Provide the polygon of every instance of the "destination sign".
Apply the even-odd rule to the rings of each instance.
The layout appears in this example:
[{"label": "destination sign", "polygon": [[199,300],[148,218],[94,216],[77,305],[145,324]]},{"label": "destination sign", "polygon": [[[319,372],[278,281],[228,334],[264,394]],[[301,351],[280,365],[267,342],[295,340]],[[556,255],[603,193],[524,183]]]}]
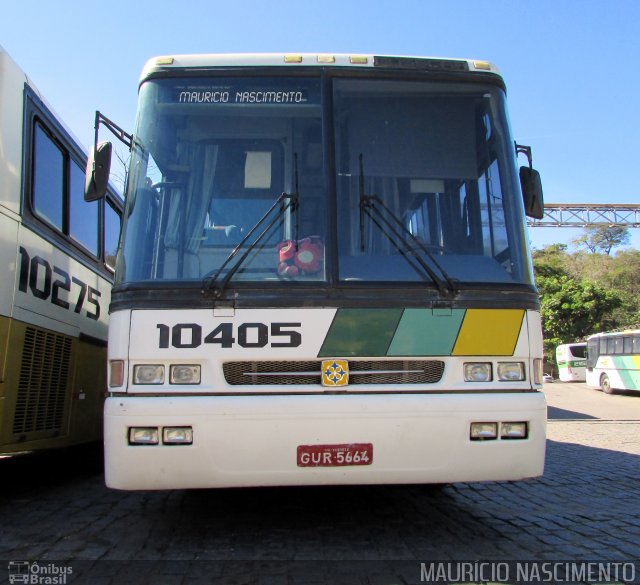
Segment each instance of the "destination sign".
[{"label": "destination sign", "polygon": [[262,90],[240,91],[213,89],[205,90],[199,89],[197,90],[187,90],[179,92],[177,100],[180,103],[208,103],[212,104],[225,103],[252,103],[275,104],[303,104],[308,102],[306,92],[301,91],[281,90]]},{"label": "destination sign", "polygon": [[205,105],[230,104],[283,105],[304,105],[320,103],[320,87],[319,80],[281,79],[282,80],[247,78],[237,78],[235,79],[218,79],[213,82],[202,80],[190,80],[189,84],[183,83],[174,85],[171,90],[162,101],[167,101],[180,104],[201,104]]}]

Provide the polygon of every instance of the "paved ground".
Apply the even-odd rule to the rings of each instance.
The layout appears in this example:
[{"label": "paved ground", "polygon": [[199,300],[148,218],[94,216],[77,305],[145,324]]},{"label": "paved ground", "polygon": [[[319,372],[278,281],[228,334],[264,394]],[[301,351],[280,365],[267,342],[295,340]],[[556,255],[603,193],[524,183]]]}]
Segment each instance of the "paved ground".
[{"label": "paved ground", "polygon": [[[104,488],[99,456],[87,449],[0,462],[0,560],[0,579],[8,579],[7,561],[35,560],[40,570],[72,570],[66,583],[126,584],[130,583],[171,584],[221,583],[238,584],[416,584],[431,570],[444,567],[454,571],[466,568],[456,561],[495,561],[485,569],[500,567],[496,562],[529,560],[562,562],[558,570],[567,570],[567,562],[578,562],[577,571],[588,561],[608,562],[607,568],[623,567],[640,582],[640,565],[627,564],[640,558],[640,396],[608,396],[579,384],[552,384],[544,388],[550,403],[545,477],[530,481],[451,485],[444,487],[407,486],[213,490],[126,493]],[[508,578],[513,581],[517,567],[512,566]],[[432,561],[453,561],[447,565],[433,565]]]},{"label": "paved ground", "polygon": [[549,407],[549,420],[559,419],[566,420],[594,420],[633,421],[640,422],[640,396],[636,393],[629,392],[622,394],[607,395],[600,391],[590,387],[583,383],[562,383],[557,382],[545,385],[544,390]]}]

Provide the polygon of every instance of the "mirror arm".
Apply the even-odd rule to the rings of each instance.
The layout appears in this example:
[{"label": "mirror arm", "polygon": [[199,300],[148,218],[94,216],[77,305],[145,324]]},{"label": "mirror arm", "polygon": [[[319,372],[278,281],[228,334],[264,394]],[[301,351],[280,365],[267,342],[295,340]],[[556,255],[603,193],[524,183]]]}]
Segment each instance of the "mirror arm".
[{"label": "mirror arm", "polygon": [[125,131],[120,127],[101,113],[100,111],[96,111],[94,129],[95,127],[94,148],[97,149],[100,124],[104,125],[110,132],[131,150],[133,142],[133,136]]},{"label": "mirror arm", "polygon": [[532,169],[532,150],[530,146],[526,146],[517,144],[517,142],[514,142],[516,157],[520,154],[524,154],[527,158],[529,167],[529,169]]}]

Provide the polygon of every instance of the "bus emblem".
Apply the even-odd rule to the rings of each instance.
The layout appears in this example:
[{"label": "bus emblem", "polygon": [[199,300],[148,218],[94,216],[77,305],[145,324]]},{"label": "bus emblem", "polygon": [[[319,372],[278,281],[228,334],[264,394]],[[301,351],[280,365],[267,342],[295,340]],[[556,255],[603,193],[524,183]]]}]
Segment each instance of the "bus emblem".
[{"label": "bus emblem", "polygon": [[348,384],[349,374],[348,360],[330,359],[332,360],[324,360],[321,367],[322,375],[322,385],[332,387],[341,386],[345,386]]}]

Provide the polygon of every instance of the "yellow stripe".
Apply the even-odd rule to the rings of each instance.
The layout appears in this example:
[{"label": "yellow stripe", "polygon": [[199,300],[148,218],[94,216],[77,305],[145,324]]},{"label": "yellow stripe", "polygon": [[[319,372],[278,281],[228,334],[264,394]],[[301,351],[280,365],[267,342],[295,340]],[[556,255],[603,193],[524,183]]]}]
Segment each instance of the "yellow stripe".
[{"label": "yellow stripe", "polygon": [[513,355],[518,339],[524,315],[524,310],[516,309],[467,309],[465,316],[452,353],[454,355],[488,355],[508,356]]}]

